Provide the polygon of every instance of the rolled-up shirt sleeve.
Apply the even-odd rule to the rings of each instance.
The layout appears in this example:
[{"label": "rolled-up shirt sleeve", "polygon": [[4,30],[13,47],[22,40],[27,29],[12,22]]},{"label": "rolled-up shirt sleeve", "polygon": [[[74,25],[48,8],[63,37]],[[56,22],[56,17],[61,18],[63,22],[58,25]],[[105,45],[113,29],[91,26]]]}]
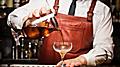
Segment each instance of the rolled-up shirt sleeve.
[{"label": "rolled-up shirt sleeve", "polygon": [[23,23],[24,23],[23,18],[28,15],[29,11],[29,9],[25,8],[29,5],[26,5],[22,7],[16,9],[8,15],[7,25],[8,23],[8,25],[18,29],[22,29]]},{"label": "rolled-up shirt sleeve", "polygon": [[[104,11],[103,12],[103,16],[102,14],[100,18],[99,16],[99,20],[101,17],[101,19],[98,24],[97,22],[96,25],[97,26],[94,30],[94,36],[93,34],[94,38],[93,45],[93,49],[88,52],[89,53],[85,54],[81,55],[85,57],[87,61],[87,65],[95,65],[104,63],[108,63],[111,62],[111,61],[113,57],[113,50],[114,46],[112,38],[112,34],[113,30],[112,22],[111,13],[109,7],[105,6],[107,7],[102,8],[105,9],[100,12]],[[94,19],[93,22],[94,24],[94,20],[97,20],[93,18]]]},{"label": "rolled-up shirt sleeve", "polygon": [[30,0],[29,3],[23,6],[16,9],[8,15],[7,25],[8,23],[8,25],[18,29],[22,29],[23,24],[25,20],[25,17],[29,15],[29,13],[35,10],[35,9],[39,9],[43,6],[46,6],[46,4],[44,4],[45,0],[41,1],[43,0]]}]

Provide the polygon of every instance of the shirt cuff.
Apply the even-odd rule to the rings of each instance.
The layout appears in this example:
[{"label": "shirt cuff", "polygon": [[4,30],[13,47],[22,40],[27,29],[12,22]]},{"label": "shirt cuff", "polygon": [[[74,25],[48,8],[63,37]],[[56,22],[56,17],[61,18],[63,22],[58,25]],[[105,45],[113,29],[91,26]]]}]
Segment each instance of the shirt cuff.
[{"label": "shirt cuff", "polygon": [[84,55],[80,55],[86,58],[87,64],[88,65],[92,66],[96,66],[95,59],[95,57],[91,55],[86,54],[82,54]]},{"label": "shirt cuff", "polygon": [[19,17],[17,17],[11,16],[10,21],[11,19],[11,23],[14,24],[12,25],[18,29],[22,29],[23,23],[23,19],[22,19]]}]

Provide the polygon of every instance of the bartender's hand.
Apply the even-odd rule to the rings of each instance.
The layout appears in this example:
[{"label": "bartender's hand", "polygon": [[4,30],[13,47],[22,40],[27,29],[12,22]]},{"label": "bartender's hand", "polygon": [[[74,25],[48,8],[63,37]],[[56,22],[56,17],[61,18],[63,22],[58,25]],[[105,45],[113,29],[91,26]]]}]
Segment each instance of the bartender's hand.
[{"label": "bartender's hand", "polygon": [[25,22],[26,22],[25,26],[29,25],[31,22],[32,21],[34,21],[36,19],[46,15],[50,13],[51,12],[50,8],[49,11],[47,8],[43,7],[40,9],[36,9],[30,13],[29,14],[28,16],[24,17]]},{"label": "bartender's hand", "polygon": [[31,18],[35,17],[38,18],[42,16],[44,16],[50,13],[51,12],[49,8],[49,10],[44,7],[40,8],[42,9],[37,9],[31,12],[28,17]]},{"label": "bartender's hand", "polygon": [[63,60],[65,61],[60,61],[56,66],[56,67],[60,67],[62,63],[66,65],[66,67],[72,67],[76,66],[87,65],[87,61],[86,61],[85,57],[81,56],[78,57],[73,59]]}]

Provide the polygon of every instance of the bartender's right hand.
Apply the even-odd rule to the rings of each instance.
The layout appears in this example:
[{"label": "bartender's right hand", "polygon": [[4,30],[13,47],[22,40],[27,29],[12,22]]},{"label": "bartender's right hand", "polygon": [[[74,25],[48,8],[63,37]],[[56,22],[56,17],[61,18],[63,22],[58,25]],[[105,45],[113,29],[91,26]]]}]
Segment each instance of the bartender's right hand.
[{"label": "bartender's right hand", "polygon": [[27,25],[31,24],[31,22],[38,18],[39,18],[46,15],[50,13],[51,12],[50,8],[49,10],[44,7],[40,8],[42,9],[36,9],[29,13],[30,14],[23,19],[26,19],[25,24],[25,26],[29,26]]},{"label": "bartender's right hand", "polygon": [[51,12],[49,8],[49,11],[47,8],[43,7],[40,9],[36,9],[30,13],[28,17],[31,18],[35,17],[38,18],[42,16],[44,16],[50,13]]}]

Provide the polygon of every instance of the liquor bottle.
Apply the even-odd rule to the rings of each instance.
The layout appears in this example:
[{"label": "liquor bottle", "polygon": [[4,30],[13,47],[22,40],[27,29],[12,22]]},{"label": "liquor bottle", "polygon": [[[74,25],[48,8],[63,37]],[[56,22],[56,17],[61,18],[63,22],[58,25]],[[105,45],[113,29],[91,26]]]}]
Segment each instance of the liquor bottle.
[{"label": "liquor bottle", "polygon": [[31,59],[32,57],[32,44],[33,43],[29,42],[28,49],[28,59]]},{"label": "liquor bottle", "polygon": [[38,50],[37,51],[38,47],[38,44],[35,42],[33,45],[33,58],[37,58],[37,54]]},{"label": "liquor bottle", "polygon": [[7,0],[7,7],[9,8],[13,8],[13,0]]},{"label": "liquor bottle", "polygon": [[20,0],[13,0],[13,7],[16,8],[20,7]]},{"label": "liquor bottle", "polygon": [[16,46],[14,44],[12,47],[12,58],[13,60],[16,59],[16,54],[15,56],[16,52],[15,53]]},{"label": "liquor bottle", "polygon": [[21,42],[20,49],[20,59],[24,59],[24,38],[21,38]]},{"label": "liquor bottle", "polygon": [[[40,19],[35,18],[35,19],[33,18],[34,20],[29,19],[31,21],[30,23],[32,23],[27,25],[26,25],[23,27],[23,30],[24,32],[27,35],[27,37],[32,39],[44,38],[44,37],[48,37],[51,32],[56,30],[56,31],[60,29],[58,28],[58,23],[57,23],[57,20],[55,19],[55,17],[53,17],[51,19],[49,18],[48,19],[50,19],[50,22],[47,21],[47,19],[40,22],[38,22]],[[34,21],[34,20],[36,20]],[[34,24],[34,23],[36,23]],[[48,15],[49,16],[49,15]],[[46,17],[47,17],[47,16]],[[44,17],[43,17],[44,18]],[[37,22],[36,22],[37,21]],[[51,26],[51,27],[50,27]]]},{"label": "liquor bottle", "polygon": [[28,50],[25,50],[24,57],[24,59],[28,59]]},{"label": "liquor bottle", "polygon": [[120,0],[116,0],[116,10],[119,11],[120,11]]},{"label": "liquor bottle", "polygon": [[[4,19],[6,18],[7,14],[5,11],[6,7],[7,9],[6,0],[0,0],[0,19]],[[4,20],[2,20],[2,21],[3,21]]]}]

